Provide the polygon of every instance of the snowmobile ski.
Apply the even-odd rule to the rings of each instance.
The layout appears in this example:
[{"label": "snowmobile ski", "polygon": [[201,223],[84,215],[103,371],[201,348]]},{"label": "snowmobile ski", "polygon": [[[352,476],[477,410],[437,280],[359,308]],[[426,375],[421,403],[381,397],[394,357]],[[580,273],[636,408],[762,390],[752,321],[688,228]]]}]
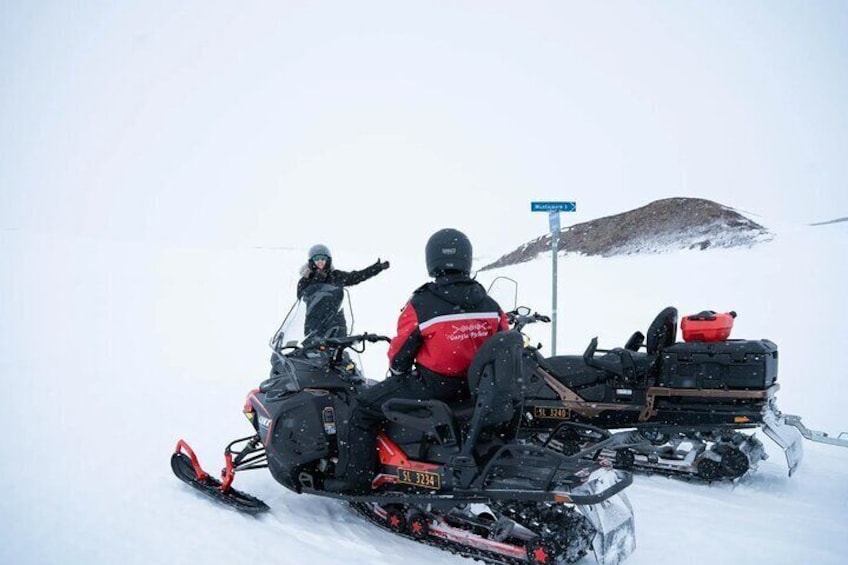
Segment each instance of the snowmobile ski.
[{"label": "snowmobile ski", "polygon": [[174,473],[178,478],[204,495],[244,513],[251,514],[257,514],[269,510],[268,505],[259,499],[235,489],[223,482],[212,477],[202,469],[193,451],[186,442],[180,440],[171,458],[171,467]]}]

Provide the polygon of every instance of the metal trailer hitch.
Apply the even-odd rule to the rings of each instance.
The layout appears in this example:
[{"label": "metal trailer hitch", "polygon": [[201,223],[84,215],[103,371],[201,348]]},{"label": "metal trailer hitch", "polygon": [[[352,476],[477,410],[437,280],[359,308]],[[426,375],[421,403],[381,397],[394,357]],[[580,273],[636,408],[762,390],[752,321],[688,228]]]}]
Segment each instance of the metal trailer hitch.
[{"label": "metal trailer hitch", "polygon": [[842,432],[836,437],[832,437],[825,432],[808,429],[801,421],[801,416],[784,414],[783,419],[785,424],[790,425],[798,429],[803,437],[811,441],[844,447],[848,447],[848,432]]}]

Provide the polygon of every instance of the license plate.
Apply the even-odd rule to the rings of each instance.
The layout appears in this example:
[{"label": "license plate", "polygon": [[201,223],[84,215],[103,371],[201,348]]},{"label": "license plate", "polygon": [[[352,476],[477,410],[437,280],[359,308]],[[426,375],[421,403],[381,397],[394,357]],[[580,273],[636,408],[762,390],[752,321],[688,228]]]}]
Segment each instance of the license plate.
[{"label": "license plate", "polygon": [[436,473],[404,468],[398,468],[398,480],[402,483],[425,488],[439,490],[441,487],[440,475]]},{"label": "license plate", "polygon": [[534,409],[534,417],[541,419],[570,419],[570,410],[562,407],[548,407],[536,406]]}]

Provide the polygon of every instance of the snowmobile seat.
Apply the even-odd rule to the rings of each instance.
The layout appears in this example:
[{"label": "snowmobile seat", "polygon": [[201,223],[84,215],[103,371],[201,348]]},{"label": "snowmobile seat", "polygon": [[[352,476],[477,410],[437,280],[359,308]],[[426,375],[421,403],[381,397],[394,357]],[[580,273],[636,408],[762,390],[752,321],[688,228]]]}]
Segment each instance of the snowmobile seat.
[{"label": "snowmobile seat", "polygon": [[652,372],[657,358],[623,348],[616,348],[605,352],[600,356],[596,356],[597,346],[597,337],[593,339],[582,356],[558,356],[540,360],[540,364],[563,384],[572,390],[585,400],[596,402],[608,401],[609,390],[614,387],[627,387],[644,385],[647,377]]},{"label": "snowmobile seat", "polygon": [[614,376],[604,369],[595,368],[587,365],[582,356],[566,355],[547,358],[539,361],[542,367],[552,374],[562,383],[586,400],[599,402],[603,401],[605,393],[605,382]]},{"label": "snowmobile seat", "polygon": [[[488,339],[480,348],[468,369],[467,376],[468,386],[473,398],[479,395],[481,383],[485,376],[486,372],[492,370],[495,361],[499,361],[499,376],[505,377],[505,382],[499,384],[502,388],[511,389],[514,384],[518,384],[520,390],[523,368],[520,363],[524,344],[523,336],[518,331],[511,330],[497,333]],[[506,371],[512,371],[510,375],[502,374]]]},{"label": "snowmobile seat", "polygon": [[498,333],[488,339],[478,351],[468,371],[468,384],[475,402],[473,415],[469,423],[468,433],[461,452],[462,456],[470,457],[483,429],[509,424],[516,420],[523,397],[522,384],[524,380],[524,367],[522,360],[524,347],[523,336],[517,331],[511,330]]},{"label": "snowmobile seat", "polygon": [[583,359],[587,366],[608,373],[607,379],[612,378],[616,386],[625,385],[643,384],[647,376],[651,372],[658,357],[637,352],[624,348],[615,348],[606,352],[602,357],[594,357],[597,349],[597,338],[593,338],[583,355]]},{"label": "snowmobile seat", "polygon": [[606,352],[604,356],[596,358],[595,353],[597,349],[598,342],[598,338],[596,337],[591,340],[589,345],[583,355],[583,359],[586,365],[624,379],[628,376],[633,374],[634,370],[634,365],[632,357],[632,353],[628,350],[620,348],[615,348]]},{"label": "snowmobile seat", "polygon": [[647,341],[646,350],[648,355],[658,355],[664,348],[674,344],[676,340],[677,330],[678,310],[674,307],[667,307],[660,312],[655,318],[649,327],[647,334]]}]

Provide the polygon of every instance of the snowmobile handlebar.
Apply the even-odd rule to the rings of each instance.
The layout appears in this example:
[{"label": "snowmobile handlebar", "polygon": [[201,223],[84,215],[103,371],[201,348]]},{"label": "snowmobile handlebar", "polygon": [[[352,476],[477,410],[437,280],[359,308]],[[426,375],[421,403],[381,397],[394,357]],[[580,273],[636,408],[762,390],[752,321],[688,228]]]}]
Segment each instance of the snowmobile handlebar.
[{"label": "snowmobile handlebar", "polygon": [[535,312],[531,312],[529,308],[521,306],[514,310],[506,313],[509,324],[512,325],[515,330],[519,331],[528,324],[539,322],[548,323],[551,321],[551,317]]},{"label": "snowmobile handlebar", "polygon": [[330,337],[313,340],[312,342],[302,346],[301,351],[315,350],[320,351],[334,350],[336,357],[340,357],[343,351],[348,348],[354,349],[354,351],[361,352],[365,349],[357,349],[353,346],[366,342],[374,343],[382,341],[390,342],[391,338],[382,335],[369,333],[365,333],[341,337]]},{"label": "snowmobile handlebar", "polygon": [[340,337],[333,338],[333,337],[321,339],[316,342],[315,347],[348,347],[363,342],[368,342],[375,343],[381,341],[391,342],[391,338],[378,334],[364,333],[350,336]]}]

